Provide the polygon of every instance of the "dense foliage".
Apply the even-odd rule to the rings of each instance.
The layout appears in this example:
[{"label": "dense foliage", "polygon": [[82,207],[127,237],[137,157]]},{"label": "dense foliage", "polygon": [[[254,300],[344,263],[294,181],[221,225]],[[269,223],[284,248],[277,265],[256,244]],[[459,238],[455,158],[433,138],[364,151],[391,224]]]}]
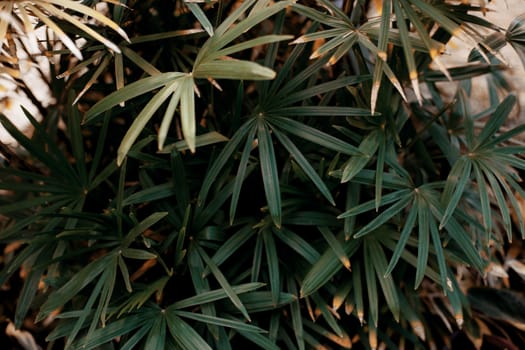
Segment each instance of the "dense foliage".
[{"label": "dense foliage", "polygon": [[[263,349],[433,348],[456,347],[517,349],[525,347],[523,295],[517,292],[525,275],[521,246],[525,225],[520,209],[525,195],[520,183],[525,148],[519,138],[525,127],[508,121],[516,106],[499,49],[508,44],[524,58],[525,17],[518,17],[504,29],[484,20],[485,1],[404,0],[282,1],[83,0],[0,1],[1,74],[16,81],[22,68],[16,52],[35,44],[49,60],[49,83],[56,103],[43,107],[27,84],[19,83],[18,92],[27,94],[38,107],[43,119],[24,111],[34,130],[29,137],[2,114],[0,120],[19,145],[0,147],[5,160],[0,170],[3,259],[3,323],[28,329],[48,349],[242,349],[257,346]],[[466,63],[451,68],[440,58],[452,37],[474,47]],[[485,88],[485,101],[472,98]],[[473,79],[486,79],[487,85],[473,84]]]}]

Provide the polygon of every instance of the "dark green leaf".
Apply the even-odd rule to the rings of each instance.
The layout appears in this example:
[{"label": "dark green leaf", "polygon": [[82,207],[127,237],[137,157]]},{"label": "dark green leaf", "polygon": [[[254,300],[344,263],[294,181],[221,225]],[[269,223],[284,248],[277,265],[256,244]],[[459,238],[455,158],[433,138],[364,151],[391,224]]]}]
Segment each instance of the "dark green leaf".
[{"label": "dark green leaf", "polygon": [[282,214],[281,201],[281,195],[276,158],[271,136],[270,131],[264,120],[260,119],[257,123],[257,134],[259,146],[259,153],[261,170],[268,207],[273,220],[277,227],[281,227],[281,218]]}]

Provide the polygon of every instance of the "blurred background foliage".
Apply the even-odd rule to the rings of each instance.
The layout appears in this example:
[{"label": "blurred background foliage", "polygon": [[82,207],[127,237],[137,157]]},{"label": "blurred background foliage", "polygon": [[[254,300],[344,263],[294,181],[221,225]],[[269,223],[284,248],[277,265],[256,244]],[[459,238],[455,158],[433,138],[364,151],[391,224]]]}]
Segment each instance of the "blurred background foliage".
[{"label": "blurred background foliage", "polygon": [[[315,1],[27,0],[0,2],[0,74],[35,105],[37,113],[22,109],[30,127],[22,130],[3,114],[0,121],[17,144],[1,144],[0,195],[1,232],[0,317],[2,349],[29,349],[521,349],[525,347],[524,191],[520,180],[525,166],[517,100],[500,50],[507,46],[524,58],[525,17],[518,16],[504,28],[486,20],[486,1],[365,0]],[[40,72],[50,89],[49,102],[43,103],[21,76],[29,64],[19,59],[25,51],[32,67],[46,57]],[[442,58],[451,39],[473,48],[466,62],[451,66]]]}]

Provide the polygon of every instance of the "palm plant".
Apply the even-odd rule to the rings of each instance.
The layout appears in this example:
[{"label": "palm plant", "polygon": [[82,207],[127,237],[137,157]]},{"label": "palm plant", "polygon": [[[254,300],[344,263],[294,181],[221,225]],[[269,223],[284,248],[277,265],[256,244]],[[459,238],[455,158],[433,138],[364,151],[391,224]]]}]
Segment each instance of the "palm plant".
[{"label": "palm plant", "polygon": [[[518,312],[490,301],[511,298],[519,306],[523,298],[511,290],[523,277],[522,253],[514,243],[525,235],[525,222],[520,214],[525,193],[520,184],[524,147],[519,138],[525,127],[508,122],[518,101],[508,87],[499,51],[508,42],[522,58],[523,16],[517,17],[505,30],[483,19],[484,3],[412,0],[376,1],[380,15],[371,16],[369,1],[226,1],[105,1],[108,9],[105,16],[94,10],[97,1],[0,1],[0,38],[10,53],[19,43],[10,35],[25,35],[39,25],[56,32],[64,48],[47,36],[42,46],[58,59],[51,62],[51,86],[66,88],[40,122],[26,112],[34,131],[30,138],[0,114],[3,125],[18,142],[19,148],[1,147],[5,162],[0,171],[1,242],[14,250],[13,256],[4,256],[0,285],[17,282],[16,271],[23,272],[16,310],[10,316],[18,329],[32,319],[52,349],[236,349],[256,345],[262,349],[454,347],[460,334],[478,348],[497,340],[518,348],[525,343],[517,330],[524,326]],[[452,37],[458,37],[474,47],[464,66],[449,67],[440,57]],[[473,109],[474,78],[487,78],[488,107]],[[442,81],[454,85],[455,92],[451,99],[439,88]],[[504,326],[494,324],[483,306],[488,305]],[[495,288],[496,269],[507,287]],[[481,289],[483,276],[490,282]],[[0,61],[9,69],[11,60]]]}]

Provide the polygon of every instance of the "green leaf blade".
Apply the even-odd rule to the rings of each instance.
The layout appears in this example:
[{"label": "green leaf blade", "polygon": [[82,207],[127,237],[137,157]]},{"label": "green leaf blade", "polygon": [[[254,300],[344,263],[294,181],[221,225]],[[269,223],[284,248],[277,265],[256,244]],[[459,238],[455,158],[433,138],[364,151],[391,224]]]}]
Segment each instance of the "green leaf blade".
[{"label": "green leaf blade", "polygon": [[267,201],[270,214],[276,226],[281,227],[282,208],[281,205],[281,194],[275,153],[269,128],[264,120],[261,119],[257,121],[257,134],[259,145],[259,153],[262,177]]}]

